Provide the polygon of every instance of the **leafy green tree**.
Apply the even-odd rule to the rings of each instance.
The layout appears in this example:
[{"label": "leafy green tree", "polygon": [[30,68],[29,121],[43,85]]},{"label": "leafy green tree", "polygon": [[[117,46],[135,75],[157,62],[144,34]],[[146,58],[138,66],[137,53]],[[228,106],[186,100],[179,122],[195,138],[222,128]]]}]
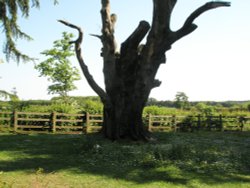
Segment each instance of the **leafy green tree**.
[{"label": "leafy green tree", "polygon": [[[30,9],[30,7],[34,7],[38,8],[40,4],[39,5],[39,0],[0,0],[0,23],[2,27],[1,28],[4,34],[5,34],[5,38],[6,40],[4,45],[3,52],[5,53],[7,61],[11,58],[17,61],[17,62],[21,61],[19,60],[28,61],[33,59],[18,50],[14,41],[18,38],[29,40],[33,39],[27,34],[21,30],[17,22],[18,20],[18,13],[21,12],[22,16],[26,18],[29,17]],[[54,3],[58,3],[56,2],[58,1],[54,0]]]},{"label": "leafy green tree", "polygon": [[78,88],[74,85],[74,81],[80,80],[80,76],[79,71],[76,67],[73,67],[69,59],[70,57],[74,55],[74,51],[71,47],[70,40],[72,39],[73,35],[74,34],[63,32],[62,37],[62,39],[54,41],[54,44],[52,49],[43,51],[41,54],[46,55],[47,59],[34,67],[34,68],[40,72],[40,76],[44,76],[48,78],[48,80],[53,83],[48,88],[48,93],[51,94],[58,94],[65,99],[67,98],[68,94],[68,92],[76,89]]},{"label": "leafy green tree", "polygon": [[182,109],[186,109],[190,107],[190,104],[188,100],[188,96],[183,92],[177,92],[176,96],[175,97],[175,104],[177,108]]}]

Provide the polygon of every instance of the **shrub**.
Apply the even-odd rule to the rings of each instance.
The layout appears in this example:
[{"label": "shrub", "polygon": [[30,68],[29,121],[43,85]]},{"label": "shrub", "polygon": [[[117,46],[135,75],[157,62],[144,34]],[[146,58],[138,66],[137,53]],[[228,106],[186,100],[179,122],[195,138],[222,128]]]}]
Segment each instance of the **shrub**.
[{"label": "shrub", "polygon": [[142,112],[146,115],[150,114],[157,115],[172,115],[176,114],[177,110],[178,109],[172,108],[161,107],[155,106],[148,106],[144,108],[144,112]]},{"label": "shrub", "polygon": [[103,112],[103,105],[100,101],[86,100],[80,108],[82,112],[83,111],[87,112],[91,114],[102,114]]}]

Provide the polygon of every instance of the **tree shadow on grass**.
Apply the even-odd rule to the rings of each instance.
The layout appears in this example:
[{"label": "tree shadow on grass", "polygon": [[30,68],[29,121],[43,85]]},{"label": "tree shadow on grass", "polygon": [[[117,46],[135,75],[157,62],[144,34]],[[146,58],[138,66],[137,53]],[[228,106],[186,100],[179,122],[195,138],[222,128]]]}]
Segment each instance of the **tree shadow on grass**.
[{"label": "tree shadow on grass", "polygon": [[[0,135],[0,171],[7,172],[22,171],[28,173],[34,173],[39,169],[43,169],[43,173],[50,173],[64,170],[74,174],[86,174],[101,175],[113,179],[120,179],[140,184],[156,182],[166,182],[178,185],[188,186],[190,182],[194,179],[208,185],[216,185],[226,183],[250,183],[249,166],[242,170],[235,168],[234,173],[219,169],[218,166],[215,167],[207,165],[201,170],[191,164],[184,162],[180,164],[175,161],[180,161],[186,157],[187,151],[182,154],[178,152],[178,148],[174,148],[178,154],[172,152],[170,156],[157,157],[156,151],[160,151],[163,145],[162,155],[166,150],[163,149],[168,147],[171,139],[171,145],[185,137],[185,142],[192,142],[195,137],[188,141],[189,135],[176,135],[165,133],[159,135],[160,139],[159,143],[149,144],[151,143],[142,143],[128,142],[116,143],[104,140],[98,135],[4,135]],[[241,136],[243,147],[237,149],[241,150],[244,147],[249,147],[245,143],[248,138],[249,134],[246,136]],[[211,142],[209,147],[216,147],[215,143]],[[250,156],[245,156],[246,160],[250,161]],[[170,158],[168,161],[163,161],[166,157]],[[178,155],[174,158],[171,158],[172,155]],[[158,147],[158,150],[151,150]],[[235,145],[236,148],[241,146]],[[242,161],[235,161],[239,163]]]}]

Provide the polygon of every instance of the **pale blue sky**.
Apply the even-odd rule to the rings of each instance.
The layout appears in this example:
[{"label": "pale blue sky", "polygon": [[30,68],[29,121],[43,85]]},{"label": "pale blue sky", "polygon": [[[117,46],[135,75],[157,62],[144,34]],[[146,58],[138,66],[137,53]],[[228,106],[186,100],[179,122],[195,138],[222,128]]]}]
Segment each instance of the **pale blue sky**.
[{"label": "pale blue sky", "polygon": [[[158,88],[152,90],[151,96],[160,100],[173,100],[177,92],[181,91],[186,93],[190,100],[213,100],[217,101],[234,100],[250,100],[249,74],[250,64],[250,10],[250,0],[231,0],[232,6],[229,8],[221,8],[210,11],[200,16],[195,22],[199,27],[196,31],[174,44],[171,50],[167,52],[167,62],[160,67],[157,77],[162,81],[162,85]],[[39,59],[36,63],[44,59],[40,54],[41,51],[51,48],[53,41],[59,39],[63,31],[75,32],[58,23],[56,19],[64,19],[80,26],[84,29],[85,34],[83,46],[83,56],[94,78],[103,86],[102,63],[102,59],[99,57],[101,45],[100,41],[88,34],[100,34],[101,27],[100,10],[100,0],[87,0],[83,1],[77,0],[72,1],[66,0],[60,0],[59,5],[53,7],[53,0],[41,1],[41,9],[32,9],[29,19],[19,19],[19,24],[23,30],[33,37],[35,41],[29,42],[18,40],[19,49],[31,56]],[[18,64],[12,61],[9,63],[0,64],[0,89],[11,91],[15,86],[21,99],[48,99],[53,96],[47,94],[47,87],[49,83],[46,78],[38,77],[39,73],[34,68],[34,63]],[[118,15],[118,22],[116,26],[116,36],[118,43],[123,42],[135,28],[138,24],[140,20],[148,20],[151,24],[152,4],[152,0],[129,0],[123,1],[111,0],[111,5],[112,11]],[[172,16],[172,29],[175,30],[181,26],[186,18],[193,10],[207,2],[206,0],[195,0],[191,1],[183,0],[179,0]],[[95,95],[83,77],[81,81],[77,82],[78,90],[71,92],[70,95],[84,96]],[[75,66],[79,65],[74,57],[72,61]],[[1,34],[0,43],[3,43]],[[1,52],[0,57],[4,58]]]}]

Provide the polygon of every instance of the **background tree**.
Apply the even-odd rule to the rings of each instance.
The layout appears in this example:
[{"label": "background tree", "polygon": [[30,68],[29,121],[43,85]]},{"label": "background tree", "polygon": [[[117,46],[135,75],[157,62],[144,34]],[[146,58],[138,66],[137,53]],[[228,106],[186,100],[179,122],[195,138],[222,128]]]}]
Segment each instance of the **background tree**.
[{"label": "background tree", "polygon": [[247,109],[250,113],[250,104],[247,104]]},{"label": "background tree", "polygon": [[211,116],[215,114],[216,110],[215,106],[212,106],[207,104],[203,102],[199,102],[199,103],[195,105],[195,107],[198,111],[198,112],[202,114],[202,115]]},{"label": "background tree", "polygon": [[[22,15],[26,18],[29,16],[30,11],[30,7],[39,7],[39,0],[1,0],[0,3],[0,24],[2,24],[2,29],[6,40],[4,46],[3,51],[6,56],[7,62],[11,58],[18,62],[21,60],[26,61],[32,60],[33,59],[24,54],[19,50],[17,49],[15,41],[18,38],[29,40],[33,40],[32,39],[29,35],[22,31],[17,23],[18,17],[18,12],[20,11]],[[54,3],[58,3],[56,2],[58,1],[54,0]]]},{"label": "background tree", "polygon": [[177,108],[182,109],[188,109],[190,106],[188,99],[188,96],[183,92],[177,92],[177,94],[175,96],[175,104]]},{"label": "background tree", "polygon": [[68,95],[68,92],[76,89],[77,88],[74,84],[74,81],[80,80],[80,76],[79,71],[76,67],[73,67],[69,59],[71,57],[74,55],[74,51],[71,46],[72,45],[68,42],[73,39],[73,34],[69,33],[63,32],[62,37],[62,39],[54,41],[54,44],[52,49],[43,51],[41,54],[46,55],[44,56],[49,57],[46,60],[35,66],[35,70],[36,69],[40,72],[40,76],[44,76],[48,78],[48,80],[52,82],[53,84],[48,87],[48,93],[51,94],[59,94],[62,98],[66,100]]},{"label": "background tree", "polygon": [[2,90],[0,90],[0,98],[5,99],[5,100],[8,99],[12,101],[14,101],[18,100],[18,96],[15,94]]},{"label": "background tree", "polygon": [[[16,88],[12,88],[14,89],[10,92],[8,92],[4,90],[0,90],[0,99],[4,99],[5,100],[9,99],[11,101],[15,101],[19,100],[17,93]],[[0,63],[2,63],[1,60]],[[1,76],[0,79],[2,78]]]},{"label": "background tree", "polygon": [[[113,140],[125,137],[130,137],[135,140],[142,139],[150,139],[148,132],[144,129],[142,118],[143,109],[146,104],[147,100],[152,89],[160,86],[161,81],[154,79],[160,65],[166,61],[165,52],[171,49],[172,44],[178,40],[194,31],[198,27],[193,22],[198,16],[207,11],[218,7],[231,6],[228,2],[215,1],[207,3],[196,10],[187,18],[183,26],[175,32],[170,29],[170,21],[171,15],[177,0],[153,0],[153,16],[152,25],[145,21],[141,21],[138,26],[130,36],[121,44],[121,48],[117,49],[114,32],[117,19],[117,15],[110,12],[110,0],[101,0],[102,5],[101,10],[102,26],[101,35],[93,35],[100,39],[103,45],[101,55],[103,58],[103,69],[105,85],[105,90],[98,85],[90,74],[81,54],[81,45],[83,38],[83,32],[81,28],[66,21],[60,20],[60,22],[70,27],[78,30],[79,36],[77,40],[70,42],[75,44],[75,49],[77,57],[83,72],[89,84],[92,88],[100,97],[104,105],[104,115],[103,132],[106,137]],[[145,45],[140,43],[147,36]]]}]

